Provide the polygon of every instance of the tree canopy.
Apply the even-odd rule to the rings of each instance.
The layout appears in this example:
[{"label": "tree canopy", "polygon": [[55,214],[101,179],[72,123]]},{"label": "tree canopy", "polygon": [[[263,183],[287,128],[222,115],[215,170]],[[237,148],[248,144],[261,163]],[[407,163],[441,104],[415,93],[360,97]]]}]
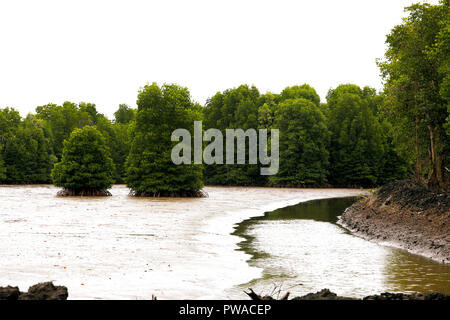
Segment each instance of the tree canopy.
[{"label": "tree canopy", "polygon": [[52,146],[50,142],[49,132],[46,131],[44,124],[41,120],[32,115],[27,116],[27,118],[22,119],[17,111],[8,107],[0,111],[0,182],[15,184],[42,183],[49,183],[51,170],[56,159],[53,155]]},{"label": "tree canopy", "polygon": [[67,195],[107,195],[106,190],[111,188],[113,182],[114,164],[110,156],[110,152],[105,139],[98,129],[92,126],[86,126],[80,129],[75,129],[70,135],[69,139],[64,142],[64,144],[61,161],[55,165],[52,174],[53,181],[55,186],[64,188]]},{"label": "tree canopy", "polygon": [[444,187],[448,186],[450,179],[449,160],[450,148],[448,127],[449,115],[449,30],[449,0],[444,0],[439,5],[421,4],[415,4],[405,9],[408,15],[401,24],[393,28],[386,41],[388,48],[385,54],[385,59],[378,62],[385,82],[385,90],[386,96],[385,113],[390,119],[395,128],[394,132],[397,143],[402,146],[406,153],[415,163],[415,178],[432,186]]},{"label": "tree canopy", "polygon": [[274,126],[280,130],[280,168],[279,173],[275,176],[270,178],[274,184],[285,184],[294,186],[309,185],[319,185],[327,182],[329,154],[328,150],[329,138],[329,133],[325,117],[318,106],[319,102],[315,100],[311,95],[312,100],[301,97],[282,101],[278,106]]},{"label": "tree canopy", "polygon": [[367,186],[376,184],[380,168],[380,162],[383,156],[381,129],[379,124],[373,112],[369,106],[369,102],[363,91],[358,86],[349,84],[339,86],[328,93],[327,100],[329,111],[329,129],[331,133],[330,154],[330,182],[337,185],[362,185]]},{"label": "tree canopy", "polygon": [[188,129],[192,136],[194,121],[202,119],[201,109],[192,102],[188,89],[174,84],[166,84],[161,87],[155,83],[145,86],[139,91],[137,103],[138,107],[136,122],[133,128],[130,152],[126,164],[127,177],[126,181],[127,185],[136,196],[202,196],[201,190],[203,186],[202,173],[202,164],[192,164],[176,165],[172,162],[171,155],[172,147],[177,143],[170,140],[172,133],[175,129],[181,128]]},{"label": "tree canopy", "polygon": [[127,124],[134,120],[135,116],[136,110],[131,108],[131,107],[126,104],[120,104],[118,110],[114,113],[115,119],[115,123],[126,124]]},{"label": "tree canopy", "polygon": [[[114,164],[113,179],[115,183],[126,182],[136,195],[198,195],[204,181],[209,184],[232,185],[313,186],[317,185],[370,186],[408,177],[412,163],[405,144],[400,143],[397,134],[397,124],[392,123],[386,109],[392,98],[385,94],[378,94],[375,89],[349,84],[339,86],[329,91],[326,103],[322,102],[313,88],[306,84],[284,88],[280,94],[270,93],[261,94],[255,86],[243,85],[217,93],[209,99],[204,107],[192,102],[188,89],[175,85],[158,86],[153,84],[140,89],[138,97],[138,111],[120,104],[113,122],[97,111],[95,104],[65,102],[62,106],[51,104],[38,107],[36,115],[29,115],[23,120],[17,111],[10,108],[0,109],[0,183],[45,183],[51,181],[50,173],[55,162],[62,161],[64,145],[74,131],[92,125],[100,132],[108,153]],[[171,157],[172,147],[178,142],[170,141],[173,130],[184,127],[192,134],[194,120],[204,120],[204,129],[216,128],[225,133],[225,129],[280,129],[280,168],[275,176],[260,175],[261,164],[243,164],[173,165]],[[247,149],[245,155],[247,161],[249,154]],[[237,148],[233,153],[237,159]]]},{"label": "tree canopy", "polygon": [[[245,131],[248,129],[256,129],[260,127],[258,119],[259,115],[259,110],[262,100],[259,90],[255,86],[241,85],[239,87],[225,90],[224,92],[218,92],[208,100],[204,109],[205,125],[205,129],[215,128],[220,130],[225,133],[225,129],[241,129]],[[210,184],[231,185],[262,185],[267,183],[267,177],[260,175],[260,164],[212,164],[205,167],[205,181]],[[237,151],[235,147],[234,154],[235,160]],[[248,151],[245,158],[248,159]]]}]

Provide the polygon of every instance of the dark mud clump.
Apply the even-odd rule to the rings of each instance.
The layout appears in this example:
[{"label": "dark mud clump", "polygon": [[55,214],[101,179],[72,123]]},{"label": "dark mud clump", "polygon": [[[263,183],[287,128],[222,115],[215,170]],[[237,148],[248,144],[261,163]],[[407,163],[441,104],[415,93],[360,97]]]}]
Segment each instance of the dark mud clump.
[{"label": "dark mud clump", "polygon": [[346,209],[338,222],[356,234],[366,239],[378,242],[384,242],[433,259],[445,263],[450,263],[450,192],[432,190],[410,180],[405,180],[389,183],[382,187],[376,192],[362,199]]},{"label": "dark mud clump", "polygon": [[373,295],[364,297],[363,300],[435,300],[450,301],[450,296],[435,292],[430,292],[425,294],[417,293],[405,294],[407,293],[392,293],[386,292],[379,295]]},{"label": "dark mud clump", "polygon": [[27,292],[20,292],[18,287],[13,287],[9,286],[5,287],[0,287],[0,300],[67,300],[68,296],[68,289],[64,286],[54,286],[52,282],[45,282],[43,283],[39,283],[30,287]]},{"label": "dark mud clump", "polygon": [[[418,293],[392,293],[386,292],[378,295],[372,295],[364,297],[362,300],[441,300],[450,301],[450,296],[439,293],[433,292],[428,293],[424,294]],[[349,297],[339,296],[328,289],[323,289],[315,293],[309,293],[303,296],[294,297],[290,300],[361,300],[361,299],[353,298]],[[250,288],[250,293],[247,293],[252,300],[276,300],[270,296],[265,296],[263,297],[256,294]],[[289,297],[289,293],[286,293],[285,297]],[[279,299],[282,300],[287,300],[285,299]]]},{"label": "dark mud clump", "polygon": [[[378,295],[372,295],[362,298],[362,300],[443,300],[450,301],[450,296],[439,293],[434,292],[430,292],[425,294],[417,293],[392,293],[386,292]],[[321,291],[314,293],[310,293],[306,295],[298,297],[293,298],[292,300],[361,300],[361,299],[339,296],[328,289],[322,289]]]},{"label": "dark mud clump", "polygon": [[328,289],[322,289],[321,291],[314,293],[309,293],[303,296],[295,297],[291,300],[357,300],[353,298],[338,296],[337,294],[332,292]]}]

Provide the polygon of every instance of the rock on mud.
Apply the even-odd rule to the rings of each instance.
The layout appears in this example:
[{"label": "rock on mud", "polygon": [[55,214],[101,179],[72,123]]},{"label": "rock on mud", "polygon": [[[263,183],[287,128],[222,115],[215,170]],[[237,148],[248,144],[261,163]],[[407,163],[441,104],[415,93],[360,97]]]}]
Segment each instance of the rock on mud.
[{"label": "rock on mud", "polygon": [[54,286],[52,282],[46,282],[42,283],[39,283],[30,287],[27,292],[20,292],[18,287],[13,287],[9,286],[5,287],[0,287],[0,300],[67,300],[68,296],[68,292],[67,287],[63,286]]},{"label": "rock on mud", "polygon": [[354,298],[338,296],[337,294],[332,292],[328,289],[322,289],[321,291],[314,293],[309,293],[303,296],[296,297],[291,300],[355,300]]}]

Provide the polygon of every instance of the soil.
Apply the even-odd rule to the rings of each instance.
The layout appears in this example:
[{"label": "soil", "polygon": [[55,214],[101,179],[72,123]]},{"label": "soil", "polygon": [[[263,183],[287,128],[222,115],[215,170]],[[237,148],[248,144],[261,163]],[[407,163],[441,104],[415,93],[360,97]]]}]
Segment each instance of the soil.
[{"label": "soil", "polygon": [[[425,294],[417,293],[412,293],[408,294],[404,293],[393,293],[385,292],[378,295],[373,295],[367,296],[361,299],[354,298],[342,296],[338,296],[337,294],[332,292],[328,289],[323,289],[315,293],[309,293],[303,296],[294,297],[290,300],[441,300],[450,301],[450,296],[439,293],[434,292],[430,292]],[[249,297],[253,300],[277,300],[270,296],[261,296],[257,294],[250,288],[250,292],[246,292]],[[278,300],[288,300],[289,294],[290,293],[286,293],[283,298]]]},{"label": "soil", "polygon": [[409,180],[403,180],[386,184],[377,191],[361,199],[347,209],[339,219],[339,223],[357,235],[369,240],[398,247],[443,263],[450,263],[450,192],[431,190],[419,184]]},{"label": "soil", "polygon": [[45,282],[43,283],[39,283],[30,287],[27,292],[20,292],[18,287],[13,287],[9,286],[5,287],[0,287],[0,300],[67,300],[68,294],[68,289],[64,286],[54,286],[52,282]]},{"label": "soil", "polygon": [[[424,294],[418,293],[413,293],[409,294],[403,293],[392,293],[387,292],[377,295],[373,295],[362,298],[362,300],[443,300],[450,301],[450,296],[438,293],[432,292]],[[298,297],[293,298],[292,300],[360,300],[352,298],[339,296],[328,289],[322,289],[321,291],[314,293],[310,293],[304,296]]]}]

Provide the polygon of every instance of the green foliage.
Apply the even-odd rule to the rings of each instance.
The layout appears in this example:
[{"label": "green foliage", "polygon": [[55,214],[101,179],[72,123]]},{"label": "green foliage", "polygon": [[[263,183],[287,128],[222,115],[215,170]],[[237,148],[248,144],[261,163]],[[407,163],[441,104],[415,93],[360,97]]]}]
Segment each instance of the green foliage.
[{"label": "green foliage", "polygon": [[[129,151],[128,131],[127,129],[131,120],[134,116],[134,111],[124,104],[119,107],[121,121],[113,123],[102,114],[98,113],[95,104],[83,102],[77,104],[70,102],[64,102],[62,106],[52,104],[36,107],[37,116],[44,121],[44,126],[49,133],[52,147],[57,158],[61,160],[62,151],[64,142],[76,128],[82,128],[85,126],[91,126],[95,125],[104,137],[111,153],[115,166],[114,178],[115,182],[124,182],[125,172],[124,164]],[[132,118],[129,114],[129,120],[124,120],[127,112],[133,114]]]},{"label": "green foliage", "polygon": [[[277,175],[268,178],[259,176],[259,165],[213,165],[205,166],[205,181],[211,184],[249,185],[253,184],[288,185],[322,185],[329,182],[339,185],[371,185],[404,178],[409,174],[410,165],[400,153],[393,141],[393,127],[379,112],[384,98],[377,94],[375,89],[368,87],[361,88],[355,85],[342,85],[328,92],[327,103],[320,103],[320,99],[315,90],[308,85],[286,87],[280,95],[269,93],[260,96],[255,87],[243,86],[218,93],[208,100],[204,111],[206,128],[219,128],[223,132],[228,128],[272,128],[280,130],[280,169]],[[248,111],[241,117],[242,108]]]},{"label": "green foliage", "polygon": [[136,112],[137,111],[126,104],[120,104],[118,110],[114,113],[115,119],[115,123],[122,124],[127,124],[129,123],[135,119]]},{"label": "green foliage", "polygon": [[274,125],[274,127],[280,129],[280,166],[279,173],[275,176],[270,178],[270,181],[275,184],[299,185],[322,184],[327,181],[327,173],[329,153],[327,149],[329,142],[329,134],[325,117],[316,103],[304,98],[297,98],[285,100],[278,105],[277,114]]},{"label": "green foliage", "polygon": [[21,118],[18,112],[15,110],[8,107],[4,109],[0,109],[0,182],[5,183],[7,182],[7,173],[4,158],[5,147],[8,142],[14,135],[21,122]]},{"label": "green foliage", "polygon": [[157,84],[145,85],[139,92],[137,102],[138,108],[136,122],[133,128],[131,148],[126,164],[127,170],[127,186],[137,195],[172,195],[195,194],[203,187],[202,176],[202,165],[174,165],[171,159],[171,149],[177,142],[171,142],[171,135],[174,130],[180,128],[188,129],[193,136],[193,125],[195,120],[201,120],[202,116],[198,107],[191,100],[189,92],[186,88],[171,84],[164,85],[160,88]]},{"label": "green foliage", "polygon": [[95,109],[95,105],[91,104],[81,103],[79,108],[77,104],[70,102],[64,102],[62,106],[51,104],[36,107],[37,117],[45,121],[46,126],[51,135],[52,143],[55,154],[58,159],[61,159],[63,143],[70,135],[73,130],[77,128],[81,128],[87,125],[95,125],[96,123],[97,113]]},{"label": "green foliage", "polygon": [[335,90],[330,90],[327,97],[329,109],[329,129],[331,133],[330,156],[330,182],[337,185],[361,185],[366,186],[376,184],[381,169],[380,164],[383,154],[381,127],[369,105],[369,101],[363,91],[356,85],[347,84],[338,86]]},{"label": "green foliage", "polygon": [[124,183],[125,174],[125,170],[124,166],[129,150],[128,131],[127,129],[129,124],[113,123],[103,115],[99,114],[96,121],[96,128],[101,132],[105,139],[106,143],[110,150],[111,156],[115,164],[114,179],[115,183]]},{"label": "green foliage", "polygon": [[[197,195],[203,184],[202,165],[173,165],[171,158],[172,147],[179,142],[171,142],[171,134],[175,129],[186,128],[193,134],[194,120],[203,120],[205,129],[217,128],[225,135],[225,129],[280,129],[280,169],[276,176],[260,176],[261,164],[207,165],[204,169],[205,181],[210,184],[299,186],[332,184],[350,186],[370,186],[405,178],[410,174],[412,159],[409,135],[398,136],[398,128],[409,128],[408,117],[393,118],[392,104],[395,99],[390,95],[380,95],[372,88],[346,84],[329,91],[326,103],[321,103],[316,91],[308,85],[287,87],[279,94],[268,93],[261,95],[256,88],[245,85],[219,92],[208,100],[205,108],[192,102],[187,89],[176,85],[158,86],[152,83],[139,91],[137,112],[126,105],[120,105],[113,122],[97,111],[95,104],[66,102],[61,106],[51,104],[38,107],[36,116],[30,115],[22,120],[18,112],[11,108],[0,109],[0,183],[45,183],[49,181],[52,165],[60,159],[53,172],[53,179],[55,184],[76,193],[83,189],[98,190],[109,188],[113,182],[126,182],[136,195]],[[441,54],[434,48],[430,54]],[[398,119],[393,125],[391,119]]]},{"label": "green foliage", "polygon": [[1,149],[0,152],[0,182],[5,180],[6,176],[6,168],[4,166],[4,162],[2,158]]},{"label": "green foliage", "polygon": [[383,144],[382,143],[383,156],[380,162],[380,170],[377,181],[378,186],[389,182],[404,179],[411,175],[411,162],[407,159],[405,159],[401,152],[398,151],[398,148],[394,142],[394,128],[392,124],[385,119],[380,119],[380,125]]},{"label": "green foliage", "polygon": [[4,109],[0,109],[0,183],[6,183],[7,175],[4,158],[4,151],[9,139],[14,136],[15,131],[16,132],[21,120],[19,113],[15,110],[8,107]]},{"label": "green foliage", "polygon": [[278,104],[279,96],[275,94],[269,93],[265,94],[261,96],[259,104],[260,106],[258,110],[258,124],[260,128],[264,129],[268,129],[273,128],[274,123]]},{"label": "green foliage", "polygon": [[385,60],[378,63],[385,81],[385,90],[387,97],[385,107],[385,113],[395,127],[396,143],[404,145],[403,149],[408,151],[415,162],[415,177],[426,182],[430,185],[444,187],[449,184],[450,175],[443,172],[445,167],[449,164],[450,153],[449,140],[446,130],[449,115],[448,104],[449,72],[449,1],[441,1],[440,5],[416,4],[405,9],[409,14],[402,24],[396,26],[387,37],[388,48],[385,54]]},{"label": "green foliage", "polygon": [[54,163],[55,159],[51,151],[49,140],[45,135],[41,124],[43,123],[29,115],[17,129],[14,136],[10,137],[7,142],[3,154],[7,174],[5,181],[7,183],[19,183],[23,184],[30,183],[50,183],[50,173]]},{"label": "green foliage", "polygon": [[50,140],[41,120],[37,119],[30,115],[22,121],[18,112],[13,109],[6,108],[0,111],[0,120],[1,124],[0,139],[2,142],[0,148],[0,182],[11,184],[44,183],[50,182],[50,172],[53,166],[55,159],[51,147]]},{"label": "green foliage", "polygon": [[131,145],[129,134],[130,123],[126,124],[116,123],[112,125],[113,132],[114,132],[112,141],[110,142],[111,156],[115,164],[116,169],[115,171],[114,178],[116,183],[124,183],[126,178],[126,170],[125,163],[130,150],[130,143]]},{"label": "green foliage", "polygon": [[[258,119],[262,117],[271,117],[266,120],[272,122],[274,115],[272,109],[272,115],[262,114],[266,111],[260,109],[261,104],[264,100],[256,87],[250,87],[247,85],[242,85],[236,88],[226,90],[222,93],[219,92],[208,100],[204,110],[205,120],[205,129],[214,128],[221,130],[225,138],[225,129],[256,129],[260,127]],[[239,164],[220,165],[215,164],[211,165],[206,165],[204,173],[205,181],[210,184],[229,185],[262,185],[267,183],[267,176],[260,176],[260,165],[256,164]],[[270,100],[268,94],[265,99]],[[224,162],[225,160],[225,149],[224,147]],[[236,158],[236,149],[235,151],[235,160]],[[272,104],[274,102],[266,102]],[[249,155],[246,155],[247,160]]]},{"label": "green foliage", "polygon": [[289,99],[303,98],[308,100],[312,102],[318,106],[320,105],[320,98],[319,96],[313,88],[307,84],[304,84],[300,86],[294,86],[285,88],[281,93],[280,95],[280,99],[281,101]]},{"label": "green foliage", "polygon": [[86,126],[81,129],[75,129],[70,135],[69,139],[65,141],[61,161],[55,165],[52,174],[54,185],[72,191],[75,195],[87,190],[105,190],[110,188],[113,182],[114,163],[110,157],[110,153],[103,135],[94,126]]}]

